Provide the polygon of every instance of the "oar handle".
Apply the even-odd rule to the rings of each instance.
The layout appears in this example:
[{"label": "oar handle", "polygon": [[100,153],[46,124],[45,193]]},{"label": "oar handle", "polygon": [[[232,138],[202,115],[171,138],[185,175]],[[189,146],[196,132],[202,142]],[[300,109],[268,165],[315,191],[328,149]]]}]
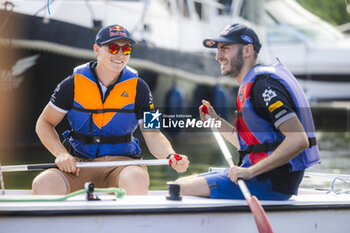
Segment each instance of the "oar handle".
[{"label": "oar handle", "polygon": [[[121,166],[144,165],[148,166],[167,165],[171,165],[175,162],[171,159],[156,159],[154,160],[136,160],[116,161],[94,162],[77,162],[76,164],[77,168],[81,168],[102,167],[114,167]],[[42,170],[52,168],[57,168],[57,165],[54,163],[51,163],[47,164],[38,164],[18,165],[2,166],[1,169],[3,172],[32,171]],[[177,161],[182,159],[181,155],[175,154],[174,153],[174,157]]]},{"label": "oar handle", "polygon": [[[273,233],[273,231],[265,212],[260,203],[256,197],[251,195],[247,186],[243,179],[238,178],[237,182],[240,189],[250,208],[253,214],[259,233]],[[231,155],[221,135],[217,128],[211,127],[212,132],[224,156],[230,167],[234,166],[233,160]],[[212,118],[208,113],[208,109],[206,105],[202,105],[202,111],[204,114],[206,119],[209,120]]]},{"label": "oar handle", "polygon": [[[235,165],[233,161],[232,157],[220,133],[217,128],[213,127],[211,127],[211,129],[218,144],[226,160],[230,167],[234,166]],[[251,194],[245,183],[243,179],[239,178],[238,178],[237,182],[243,194],[246,199],[250,197],[252,195]],[[209,120],[212,118],[208,113],[208,109],[206,105],[202,105],[202,111],[205,116],[206,119]]]},{"label": "oar handle", "polygon": [[[211,127],[211,129],[216,140],[226,160],[230,167],[234,166],[234,163],[231,154],[228,149],[218,129],[214,127]],[[208,114],[208,109],[206,105],[202,105],[202,111],[206,119],[208,120],[212,119],[211,115]]]},{"label": "oar handle", "polygon": [[51,163],[47,164],[36,164],[26,165],[28,168],[28,170],[42,170],[52,168],[58,168],[56,164],[54,163]]},{"label": "oar handle", "polygon": [[24,171],[35,171],[52,168],[57,168],[57,166],[55,163],[51,163],[49,164],[34,164],[22,165],[18,165],[2,166],[1,169],[4,172]]}]

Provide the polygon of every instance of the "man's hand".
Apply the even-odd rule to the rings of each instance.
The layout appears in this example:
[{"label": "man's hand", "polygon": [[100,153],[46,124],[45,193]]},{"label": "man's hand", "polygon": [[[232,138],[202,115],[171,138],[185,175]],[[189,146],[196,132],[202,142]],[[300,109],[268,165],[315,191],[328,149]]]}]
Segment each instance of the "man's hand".
[{"label": "man's hand", "polygon": [[73,156],[68,153],[63,153],[56,157],[55,162],[59,169],[64,172],[71,173],[75,173],[76,176],[79,176],[79,173],[80,169],[76,167],[76,160]]},{"label": "man's hand", "polygon": [[231,181],[237,184],[237,179],[240,178],[244,180],[248,180],[252,178],[253,176],[251,172],[251,171],[250,167],[246,168],[244,167],[232,166],[229,171],[228,177],[229,177]]},{"label": "man's hand", "polygon": [[202,99],[202,104],[199,108],[199,111],[200,117],[202,121],[206,121],[206,118],[202,110],[204,104],[206,106],[208,110],[208,114],[214,119],[216,120],[220,118],[219,117],[212,106],[211,105],[209,101],[203,100]]},{"label": "man's hand", "polygon": [[180,156],[181,158],[179,161],[177,157],[176,159],[173,154],[170,158],[171,161],[172,159],[172,162],[171,167],[179,173],[187,172],[186,171],[188,167],[190,162],[189,161],[186,155],[175,154],[175,156]]}]

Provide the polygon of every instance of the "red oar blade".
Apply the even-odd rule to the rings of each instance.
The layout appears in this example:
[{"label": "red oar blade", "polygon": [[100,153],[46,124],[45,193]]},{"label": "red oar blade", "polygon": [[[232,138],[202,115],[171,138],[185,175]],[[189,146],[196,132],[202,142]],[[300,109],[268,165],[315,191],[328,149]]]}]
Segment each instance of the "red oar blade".
[{"label": "red oar blade", "polygon": [[249,206],[254,216],[254,217],[259,233],[273,233],[273,231],[269,221],[263,208],[258,200],[255,196],[250,196],[247,200]]}]

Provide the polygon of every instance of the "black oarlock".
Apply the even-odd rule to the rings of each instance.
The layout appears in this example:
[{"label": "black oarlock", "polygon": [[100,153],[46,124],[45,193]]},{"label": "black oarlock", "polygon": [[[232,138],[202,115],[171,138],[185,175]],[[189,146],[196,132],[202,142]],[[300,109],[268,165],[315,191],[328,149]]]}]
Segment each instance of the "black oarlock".
[{"label": "black oarlock", "polygon": [[169,194],[170,195],[166,196],[167,201],[168,200],[181,201],[182,199],[182,197],[180,195],[180,184],[179,184],[172,182],[168,182],[169,186]]}]

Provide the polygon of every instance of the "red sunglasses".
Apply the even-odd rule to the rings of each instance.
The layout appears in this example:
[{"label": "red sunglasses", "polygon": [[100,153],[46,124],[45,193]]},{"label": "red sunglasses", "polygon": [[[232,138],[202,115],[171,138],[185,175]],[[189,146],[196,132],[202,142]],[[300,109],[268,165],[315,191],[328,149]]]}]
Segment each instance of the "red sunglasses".
[{"label": "red sunglasses", "polygon": [[113,54],[117,54],[119,52],[120,48],[122,49],[122,53],[125,55],[130,55],[133,48],[132,46],[126,45],[122,46],[122,47],[116,44],[107,44],[102,46],[108,46],[109,50],[110,53]]}]

